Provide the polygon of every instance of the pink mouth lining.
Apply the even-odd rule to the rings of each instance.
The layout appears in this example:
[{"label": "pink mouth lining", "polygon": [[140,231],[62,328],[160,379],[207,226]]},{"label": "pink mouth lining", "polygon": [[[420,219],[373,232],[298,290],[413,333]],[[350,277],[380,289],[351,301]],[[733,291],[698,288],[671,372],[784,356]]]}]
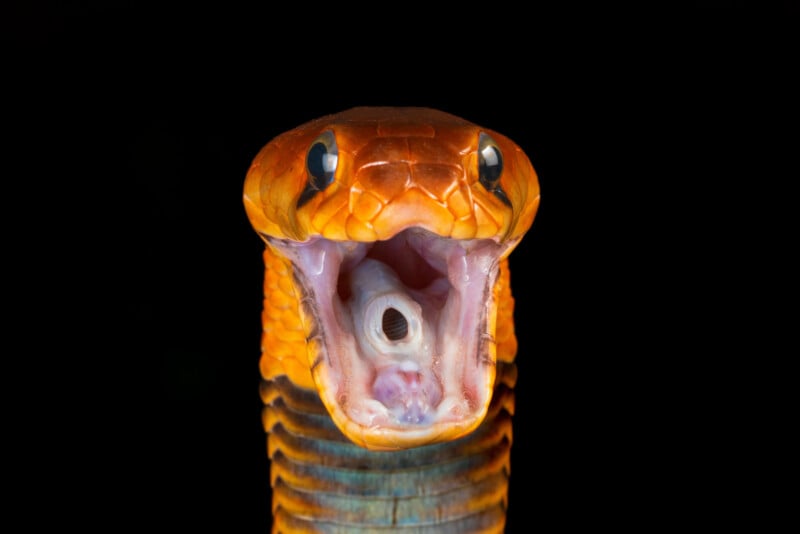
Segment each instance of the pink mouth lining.
[{"label": "pink mouth lining", "polygon": [[[303,292],[303,309],[310,340],[316,340],[310,362],[316,383],[328,406],[336,405],[356,424],[369,428],[391,428],[398,430],[455,422],[482,415],[490,398],[494,373],[493,321],[490,312],[499,259],[513,247],[490,240],[452,240],[413,227],[388,240],[375,243],[335,242],[319,238],[299,243],[268,238],[268,243],[295,264],[295,278]],[[399,340],[386,337],[378,319],[389,307],[400,311],[408,334]]]}]

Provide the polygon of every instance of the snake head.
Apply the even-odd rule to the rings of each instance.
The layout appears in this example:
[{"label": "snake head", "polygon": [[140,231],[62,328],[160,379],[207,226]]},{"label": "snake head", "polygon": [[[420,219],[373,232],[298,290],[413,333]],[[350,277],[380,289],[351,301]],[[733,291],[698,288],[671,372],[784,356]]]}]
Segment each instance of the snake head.
[{"label": "snake head", "polygon": [[[539,182],[527,156],[510,139],[446,113],[424,108],[358,108],[318,119],[275,138],[256,156],[246,178],[244,202],[251,223],[267,244],[269,252],[288,264],[290,293],[304,341],[303,367],[291,380],[315,388],[336,425],[353,442],[372,449],[398,449],[454,439],[474,430],[486,415],[494,387],[496,360],[514,358],[513,329],[504,328],[503,343],[498,342],[498,314],[509,323],[512,304],[505,260],[532,223],[539,203]],[[285,371],[287,365],[261,366],[267,379]],[[270,344],[265,342],[264,352],[269,361]]]}]

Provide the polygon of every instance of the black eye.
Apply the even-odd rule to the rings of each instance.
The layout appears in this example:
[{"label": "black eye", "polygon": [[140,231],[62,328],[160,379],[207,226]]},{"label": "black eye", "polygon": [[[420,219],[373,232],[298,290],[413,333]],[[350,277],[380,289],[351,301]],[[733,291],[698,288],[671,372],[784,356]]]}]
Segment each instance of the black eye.
[{"label": "black eye", "polygon": [[307,202],[318,192],[323,190],[333,182],[338,160],[338,150],[334,136],[331,131],[326,131],[317,138],[311,145],[307,153],[306,159],[307,183],[298,200],[297,204],[298,208]]},{"label": "black eye", "polygon": [[491,192],[507,205],[511,208],[511,203],[505,193],[500,186],[500,180],[503,170],[503,159],[502,154],[499,148],[488,134],[481,133],[479,139],[478,154],[479,176],[479,180],[484,187]]}]

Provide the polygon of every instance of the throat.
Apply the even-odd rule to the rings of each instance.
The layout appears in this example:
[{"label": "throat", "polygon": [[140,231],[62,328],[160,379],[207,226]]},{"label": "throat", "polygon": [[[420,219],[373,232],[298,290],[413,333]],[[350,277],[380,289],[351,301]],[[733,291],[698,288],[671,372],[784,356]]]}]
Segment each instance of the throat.
[{"label": "throat", "polygon": [[369,422],[373,425],[378,423],[377,418],[409,424],[421,424],[430,421],[443,396],[442,358],[452,326],[441,312],[449,295],[453,294],[445,277],[432,278],[428,287],[416,289],[405,284],[398,273],[387,264],[368,257],[359,264],[350,277],[350,297],[346,304],[350,313],[360,364],[353,367],[364,373],[355,379],[363,382],[365,395],[375,401],[375,418]]}]

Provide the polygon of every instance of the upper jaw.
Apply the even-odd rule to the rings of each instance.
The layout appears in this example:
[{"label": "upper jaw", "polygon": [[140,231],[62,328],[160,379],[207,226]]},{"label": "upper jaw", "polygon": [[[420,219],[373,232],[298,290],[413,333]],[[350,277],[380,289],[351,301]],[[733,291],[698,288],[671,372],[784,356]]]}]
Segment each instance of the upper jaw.
[{"label": "upper jaw", "polygon": [[[310,367],[321,398],[339,429],[355,443],[374,449],[394,449],[453,439],[469,432],[479,425],[488,410],[495,378],[495,348],[494,339],[496,312],[493,290],[497,276],[499,260],[507,254],[512,245],[487,239],[457,240],[440,237],[425,230],[414,228],[403,231],[386,241],[363,243],[313,238],[303,243],[267,238],[268,244],[293,263],[296,288],[299,292]],[[400,313],[390,312],[388,324],[384,320],[390,308]]]}]

